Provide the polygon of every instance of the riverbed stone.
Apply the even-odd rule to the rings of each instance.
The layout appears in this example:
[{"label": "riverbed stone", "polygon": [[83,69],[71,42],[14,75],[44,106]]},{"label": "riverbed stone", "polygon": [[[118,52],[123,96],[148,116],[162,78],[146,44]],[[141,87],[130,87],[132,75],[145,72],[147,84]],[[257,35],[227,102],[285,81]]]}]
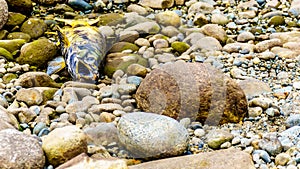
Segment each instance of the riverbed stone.
[{"label": "riverbed stone", "polygon": [[52,166],[57,166],[65,162],[82,153],[87,153],[87,138],[83,131],[77,127],[75,126],[66,126],[61,128],[57,128],[52,131],[47,135],[42,137],[43,142],[42,147],[50,164],[54,165]]},{"label": "riverbed stone", "polygon": [[8,17],[8,13],[9,15],[8,10],[8,6],[6,1],[4,0],[0,0],[0,29],[2,29],[2,27],[6,24]]},{"label": "riverbed stone", "polygon": [[140,158],[156,158],[167,157],[171,156],[180,155],[184,152],[187,147],[188,132],[180,123],[173,119],[165,116],[151,113],[139,112],[134,112],[122,116],[119,121],[117,126],[119,135],[119,139],[122,145],[130,152],[133,157]]},{"label": "riverbed stone", "polygon": [[[223,75],[223,73],[207,64],[195,63],[174,62],[163,66],[150,72],[142,82],[136,93],[137,104],[143,111],[161,114],[177,119],[189,117],[193,120],[212,125],[217,124],[222,124],[230,122],[239,122],[246,116],[248,111],[247,102],[245,95],[241,88],[231,79]],[[216,109],[210,109],[208,105],[210,105]]]},{"label": "riverbed stone", "polygon": [[35,138],[19,131],[14,129],[6,129],[1,131],[0,132],[0,168],[20,169],[21,168],[43,168],[45,164],[45,157],[41,146],[38,140]]},{"label": "riverbed stone", "polygon": [[[233,149],[220,150],[212,152],[202,153],[192,155],[169,158],[153,161],[131,166],[129,166],[129,169],[141,169],[139,168],[148,169],[166,169],[164,168],[180,169],[190,167],[188,168],[198,169],[209,168],[213,169],[222,167],[223,168],[232,169],[236,168],[251,169],[255,168],[253,163],[252,158],[248,153],[232,148]],[[176,163],[173,162],[176,161]]]},{"label": "riverbed stone", "polygon": [[45,32],[47,29],[47,25],[43,20],[36,18],[29,18],[28,20],[23,23],[20,30],[25,33],[29,34],[31,38],[35,39],[42,36]]}]

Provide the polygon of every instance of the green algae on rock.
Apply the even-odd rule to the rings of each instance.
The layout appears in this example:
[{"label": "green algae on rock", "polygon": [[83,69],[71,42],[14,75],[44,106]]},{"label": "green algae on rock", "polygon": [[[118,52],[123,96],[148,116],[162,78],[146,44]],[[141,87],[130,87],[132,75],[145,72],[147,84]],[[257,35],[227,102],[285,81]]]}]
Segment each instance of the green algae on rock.
[{"label": "green algae on rock", "polygon": [[111,54],[109,54],[106,59],[106,64],[104,68],[104,73],[109,76],[112,76],[115,71],[119,69],[125,71],[127,71],[127,68],[132,64],[136,63],[146,67],[148,63],[146,59],[139,55],[135,54],[114,53],[113,53]]},{"label": "green algae on rock", "polygon": [[27,16],[20,13],[13,12],[9,12],[8,19],[6,25],[6,26],[13,27],[19,25],[20,25],[25,21],[26,17]]},{"label": "green algae on rock", "polygon": [[20,50],[21,48],[26,42],[24,39],[14,39],[12,40],[0,40],[0,47],[4,48],[5,49],[11,53],[13,54]]},{"label": "green algae on rock", "polygon": [[7,39],[11,40],[12,39],[23,39],[27,42],[29,42],[31,38],[30,35],[22,32],[13,32],[11,33],[10,33],[7,35]]},{"label": "green algae on rock", "polygon": [[187,43],[183,42],[176,41],[172,43],[171,46],[173,49],[181,54],[182,53],[189,49],[190,47]]},{"label": "green algae on rock", "polygon": [[34,41],[30,43],[28,43],[21,48],[21,52],[20,56],[16,59],[17,62],[21,64],[28,64],[32,66],[42,67],[45,66],[48,61],[54,58],[58,50],[55,44],[50,41],[47,39],[42,38]]},{"label": "green algae on rock", "polygon": [[0,47],[0,56],[2,56],[9,60],[13,60],[14,59],[12,54],[4,48]]},{"label": "green algae on rock", "polygon": [[31,38],[35,39],[40,37],[44,34],[47,29],[47,25],[42,19],[36,18],[29,18],[28,20],[23,23],[21,27],[21,31],[30,35]]}]

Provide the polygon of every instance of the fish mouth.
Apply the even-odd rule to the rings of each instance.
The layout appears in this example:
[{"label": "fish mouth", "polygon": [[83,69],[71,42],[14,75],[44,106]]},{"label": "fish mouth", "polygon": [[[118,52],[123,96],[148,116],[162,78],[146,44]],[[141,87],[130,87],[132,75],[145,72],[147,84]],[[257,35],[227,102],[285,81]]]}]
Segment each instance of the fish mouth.
[{"label": "fish mouth", "polygon": [[76,80],[78,80],[82,82],[91,83],[96,83],[99,77],[98,78],[98,74],[97,70],[95,70],[90,66],[82,61],[78,61],[76,65]]}]

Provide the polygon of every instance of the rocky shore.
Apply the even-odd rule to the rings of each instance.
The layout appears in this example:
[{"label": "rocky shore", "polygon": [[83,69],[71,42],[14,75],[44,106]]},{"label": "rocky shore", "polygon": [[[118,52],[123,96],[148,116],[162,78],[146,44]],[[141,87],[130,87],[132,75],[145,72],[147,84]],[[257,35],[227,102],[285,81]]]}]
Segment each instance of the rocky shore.
[{"label": "rocky shore", "polygon": [[[300,41],[299,23],[300,0],[253,0],[245,1],[223,0],[96,0],[0,0],[0,164],[0,168],[96,168],[135,169],[170,168],[174,169],[191,168],[226,168],[293,169],[300,168],[300,94],[300,71],[299,67]],[[94,25],[107,37],[108,46],[105,66],[103,71],[106,76],[96,84],[74,82],[65,70],[49,76],[46,72],[49,62],[61,55],[55,26],[63,28],[71,27],[60,19],[72,20],[85,19],[96,21]],[[109,38],[116,35],[118,40],[113,42]]]}]

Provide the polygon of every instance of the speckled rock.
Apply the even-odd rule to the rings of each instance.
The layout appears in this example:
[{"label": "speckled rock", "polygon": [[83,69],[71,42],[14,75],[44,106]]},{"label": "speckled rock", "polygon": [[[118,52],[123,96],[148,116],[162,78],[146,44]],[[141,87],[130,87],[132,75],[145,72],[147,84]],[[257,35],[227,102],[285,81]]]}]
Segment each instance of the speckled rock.
[{"label": "speckled rock", "polygon": [[59,169],[64,169],[68,168],[73,169],[86,168],[94,168],[96,169],[100,167],[102,169],[128,169],[127,165],[125,160],[116,158],[104,158],[106,159],[100,158],[99,159],[97,158],[89,157],[88,155],[83,153],[84,154],[81,154],[63,164],[56,168]]},{"label": "speckled rock", "polygon": [[211,18],[211,22],[214,24],[224,25],[228,23],[229,22],[228,18],[224,15],[223,14],[215,13],[216,14],[212,14]]},{"label": "speckled rock", "polygon": [[[247,102],[245,95],[241,88],[233,81],[218,70],[207,64],[176,62],[171,64],[167,64],[154,70],[147,75],[138,88],[136,95],[137,104],[143,111],[161,114],[177,119],[189,117],[193,120],[212,125],[217,124],[222,124],[230,122],[240,122],[247,114],[248,109]],[[210,107],[215,107],[215,109],[211,109]],[[226,85],[222,85],[224,81]]]},{"label": "speckled rock", "polygon": [[[36,40],[23,46],[22,45],[20,56],[15,60],[19,63],[22,64],[26,64],[33,65],[39,67],[45,66],[48,61],[52,60],[55,56],[58,50],[54,43],[53,44],[50,40],[43,38]],[[44,45],[39,45],[42,44]]]},{"label": "speckled rock", "polygon": [[276,133],[270,133],[266,135],[259,143],[260,144],[258,144],[261,149],[265,150],[271,155],[276,155],[280,153],[283,149],[282,145],[278,138],[277,139]]},{"label": "speckled rock", "polygon": [[9,129],[16,129],[20,126],[19,125],[18,121],[15,116],[9,113],[4,107],[0,106],[0,130]]},{"label": "speckled rock", "polygon": [[180,123],[173,119],[165,116],[150,113],[138,112],[129,113],[121,117],[119,121],[117,126],[119,134],[119,139],[122,144],[127,150],[131,152],[132,156],[139,158],[155,158],[173,156],[182,154],[187,147],[188,132]]},{"label": "speckled rock", "polygon": [[14,129],[6,129],[1,131],[0,132],[0,168],[20,169],[21,168],[27,169],[32,168],[38,168],[42,169],[44,167],[45,163],[45,157],[42,149],[38,140],[33,137],[18,131]]},{"label": "speckled rock", "polygon": [[189,7],[188,12],[188,16],[192,16],[198,13],[206,14],[211,13],[214,9],[213,5],[203,2],[197,2],[193,4]]},{"label": "speckled rock", "polygon": [[7,4],[5,0],[0,0],[0,29],[2,29],[2,27],[6,24],[8,17],[8,8]]},{"label": "speckled rock", "polygon": [[129,75],[135,75],[143,77],[145,77],[147,73],[147,71],[146,67],[143,66],[138,64],[131,64],[129,67],[128,65],[127,72]]},{"label": "speckled rock", "polygon": [[275,164],[278,165],[284,166],[291,160],[291,156],[289,154],[285,153],[281,153],[277,155],[276,154],[275,160]]},{"label": "speckled rock", "polygon": [[181,20],[180,18],[175,12],[171,11],[167,11],[159,13],[155,16],[155,18],[157,22],[158,23],[165,26],[170,26],[179,27],[181,24]]},{"label": "speckled rock", "polygon": [[20,30],[25,33],[29,34],[31,37],[31,38],[35,39],[42,36],[47,29],[47,25],[43,20],[36,18],[29,18],[28,20],[23,23]]},{"label": "speckled rock", "polygon": [[42,147],[50,164],[54,165],[52,166],[57,166],[65,162],[82,153],[87,153],[87,138],[83,131],[78,128],[75,126],[65,126],[67,127],[57,128],[52,131],[47,135],[42,137],[43,142]]},{"label": "speckled rock", "polygon": [[130,166],[129,165],[129,169],[141,169],[139,168],[148,169],[167,169],[165,168],[180,169],[186,168],[188,167],[194,169],[201,169],[205,168],[214,169],[222,167],[222,168],[231,169],[235,168],[238,169],[255,169],[251,156],[247,153],[236,149],[227,149],[225,150],[220,150],[212,152],[195,154],[195,155],[182,156],[178,157],[163,159],[144,163],[136,165]]},{"label": "speckled rock", "polygon": [[31,3],[34,3],[30,0],[7,0],[8,5],[10,10],[10,12],[19,12],[25,14],[30,14],[32,11],[33,4]]}]

